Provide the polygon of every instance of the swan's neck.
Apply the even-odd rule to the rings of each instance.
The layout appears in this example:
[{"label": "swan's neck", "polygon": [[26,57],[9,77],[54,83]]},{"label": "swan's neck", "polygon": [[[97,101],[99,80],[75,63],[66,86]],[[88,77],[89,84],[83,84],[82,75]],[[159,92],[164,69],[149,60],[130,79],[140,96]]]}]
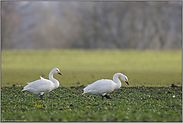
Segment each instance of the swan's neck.
[{"label": "swan's neck", "polygon": [[121,82],[119,78],[120,75],[119,74],[115,74],[113,77],[113,80],[116,84],[115,89],[119,89],[121,86]]},{"label": "swan's neck", "polygon": [[59,84],[58,80],[54,79],[53,77],[53,73],[51,72],[50,71],[49,78],[53,83],[54,85],[54,89],[58,87],[59,85]]}]

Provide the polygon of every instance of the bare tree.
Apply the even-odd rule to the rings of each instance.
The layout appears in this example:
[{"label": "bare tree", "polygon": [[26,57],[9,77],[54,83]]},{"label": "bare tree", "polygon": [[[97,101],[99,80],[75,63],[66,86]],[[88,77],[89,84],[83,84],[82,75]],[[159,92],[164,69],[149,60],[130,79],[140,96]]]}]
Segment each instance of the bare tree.
[{"label": "bare tree", "polygon": [[19,15],[16,11],[16,2],[2,2],[4,1],[1,2],[2,12],[1,11],[2,21],[2,48],[12,48],[16,46],[17,46],[17,45],[19,38],[17,35],[17,34],[19,31],[20,26],[21,24],[19,20]]},{"label": "bare tree", "polygon": [[9,48],[39,49],[44,48],[48,49],[55,48],[86,48],[86,49],[103,48],[136,49],[177,49],[181,48],[181,26],[182,22],[181,15],[182,10],[181,2],[170,2],[166,1],[160,2],[142,2],[138,1],[134,2],[127,1],[111,2],[61,2],[57,1],[53,2],[47,1],[31,1],[10,2],[2,2],[2,49]]}]

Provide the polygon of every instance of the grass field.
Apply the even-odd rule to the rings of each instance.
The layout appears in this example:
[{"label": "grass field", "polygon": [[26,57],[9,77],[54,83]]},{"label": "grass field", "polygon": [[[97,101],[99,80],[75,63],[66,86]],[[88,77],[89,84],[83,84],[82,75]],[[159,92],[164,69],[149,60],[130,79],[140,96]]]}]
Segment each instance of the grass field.
[{"label": "grass field", "polygon": [[[62,122],[73,121],[123,121],[135,121],[139,122],[146,121],[165,121],[182,122],[182,70],[181,59],[182,55],[180,50],[174,51],[157,51],[119,50],[29,50],[2,50],[1,57],[1,121],[15,122],[28,121],[58,121]],[[130,86],[122,82],[122,87],[110,94],[111,100],[106,99],[102,100],[101,96],[91,95],[86,95],[82,96],[83,90],[83,84],[84,86],[99,79],[105,78],[112,79],[113,73],[120,72],[128,76]],[[44,100],[39,100],[40,97],[27,92],[21,92],[24,86],[29,82],[39,79],[39,75],[47,79],[50,71],[53,67],[58,67],[63,75],[62,76],[54,74],[54,76],[60,83],[60,87],[57,89],[47,94],[44,94]],[[177,85],[179,87],[169,87],[173,84]]]},{"label": "grass field", "polygon": [[68,87],[66,88],[60,87],[53,91],[49,93],[44,95],[44,100],[40,100],[39,101],[40,97],[27,92],[23,93],[21,91],[22,87],[3,87],[1,91],[2,92],[1,99],[1,121],[14,121],[18,122],[23,121],[37,121],[35,122],[44,121],[58,121],[62,122],[73,121],[99,121],[118,121],[122,122],[135,121],[144,122],[142,121],[161,122],[182,122],[182,87],[177,87],[173,88],[169,87],[123,87],[117,90],[109,95],[113,98],[110,100],[106,99],[102,100],[101,96],[91,95],[86,95],[82,96],[82,88],[72,88]]},{"label": "grass field", "polygon": [[181,50],[173,51],[153,51],[123,50],[29,50],[31,51],[23,50],[2,50],[1,65],[1,73],[2,81],[1,85],[4,86],[21,85],[25,85],[29,82],[39,79],[39,75],[48,78],[48,75],[52,68],[56,67],[60,69],[62,76],[55,75],[55,78],[60,81],[60,86],[68,87],[71,85],[77,85],[78,82],[85,85],[92,82],[102,78],[107,78],[112,79],[113,73],[120,72],[124,74],[129,78],[130,86],[139,86],[143,85],[148,86],[169,86],[173,83],[178,85],[182,85],[181,76],[182,75]]}]

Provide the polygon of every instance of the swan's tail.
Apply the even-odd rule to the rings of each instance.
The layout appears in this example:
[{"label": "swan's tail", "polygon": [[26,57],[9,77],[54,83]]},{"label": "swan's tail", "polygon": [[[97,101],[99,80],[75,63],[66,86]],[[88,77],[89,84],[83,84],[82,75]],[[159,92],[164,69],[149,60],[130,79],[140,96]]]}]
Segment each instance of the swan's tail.
[{"label": "swan's tail", "polygon": [[26,86],[25,86],[22,91],[22,92],[27,90]]},{"label": "swan's tail", "polygon": [[26,91],[24,88],[21,92]]},{"label": "swan's tail", "polygon": [[25,86],[22,91],[24,91],[28,90],[28,87],[29,83],[27,82],[28,85]]},{"label": "swan's tail", "polygon": [[85,91],[81,94],[84,95],[86,92],[86,88],[88,87],[86,87],[82,90]]}]

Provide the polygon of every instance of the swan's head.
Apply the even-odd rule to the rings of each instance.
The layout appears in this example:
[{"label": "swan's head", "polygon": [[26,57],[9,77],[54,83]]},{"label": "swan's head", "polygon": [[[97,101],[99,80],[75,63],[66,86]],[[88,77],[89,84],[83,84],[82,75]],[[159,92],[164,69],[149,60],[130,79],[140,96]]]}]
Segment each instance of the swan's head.
[{"label": "swan's head", "polygon": [[126,76],[122,74],[121,75],[120,77],[121,79],[122,80],[128,84],[129,85],[127,76]]},{"label": "swan's head", "polygon": [[54,68],[53,70],[52,68],[52,73],[56,73],[62,75],[59,69],[58,68]]}]

